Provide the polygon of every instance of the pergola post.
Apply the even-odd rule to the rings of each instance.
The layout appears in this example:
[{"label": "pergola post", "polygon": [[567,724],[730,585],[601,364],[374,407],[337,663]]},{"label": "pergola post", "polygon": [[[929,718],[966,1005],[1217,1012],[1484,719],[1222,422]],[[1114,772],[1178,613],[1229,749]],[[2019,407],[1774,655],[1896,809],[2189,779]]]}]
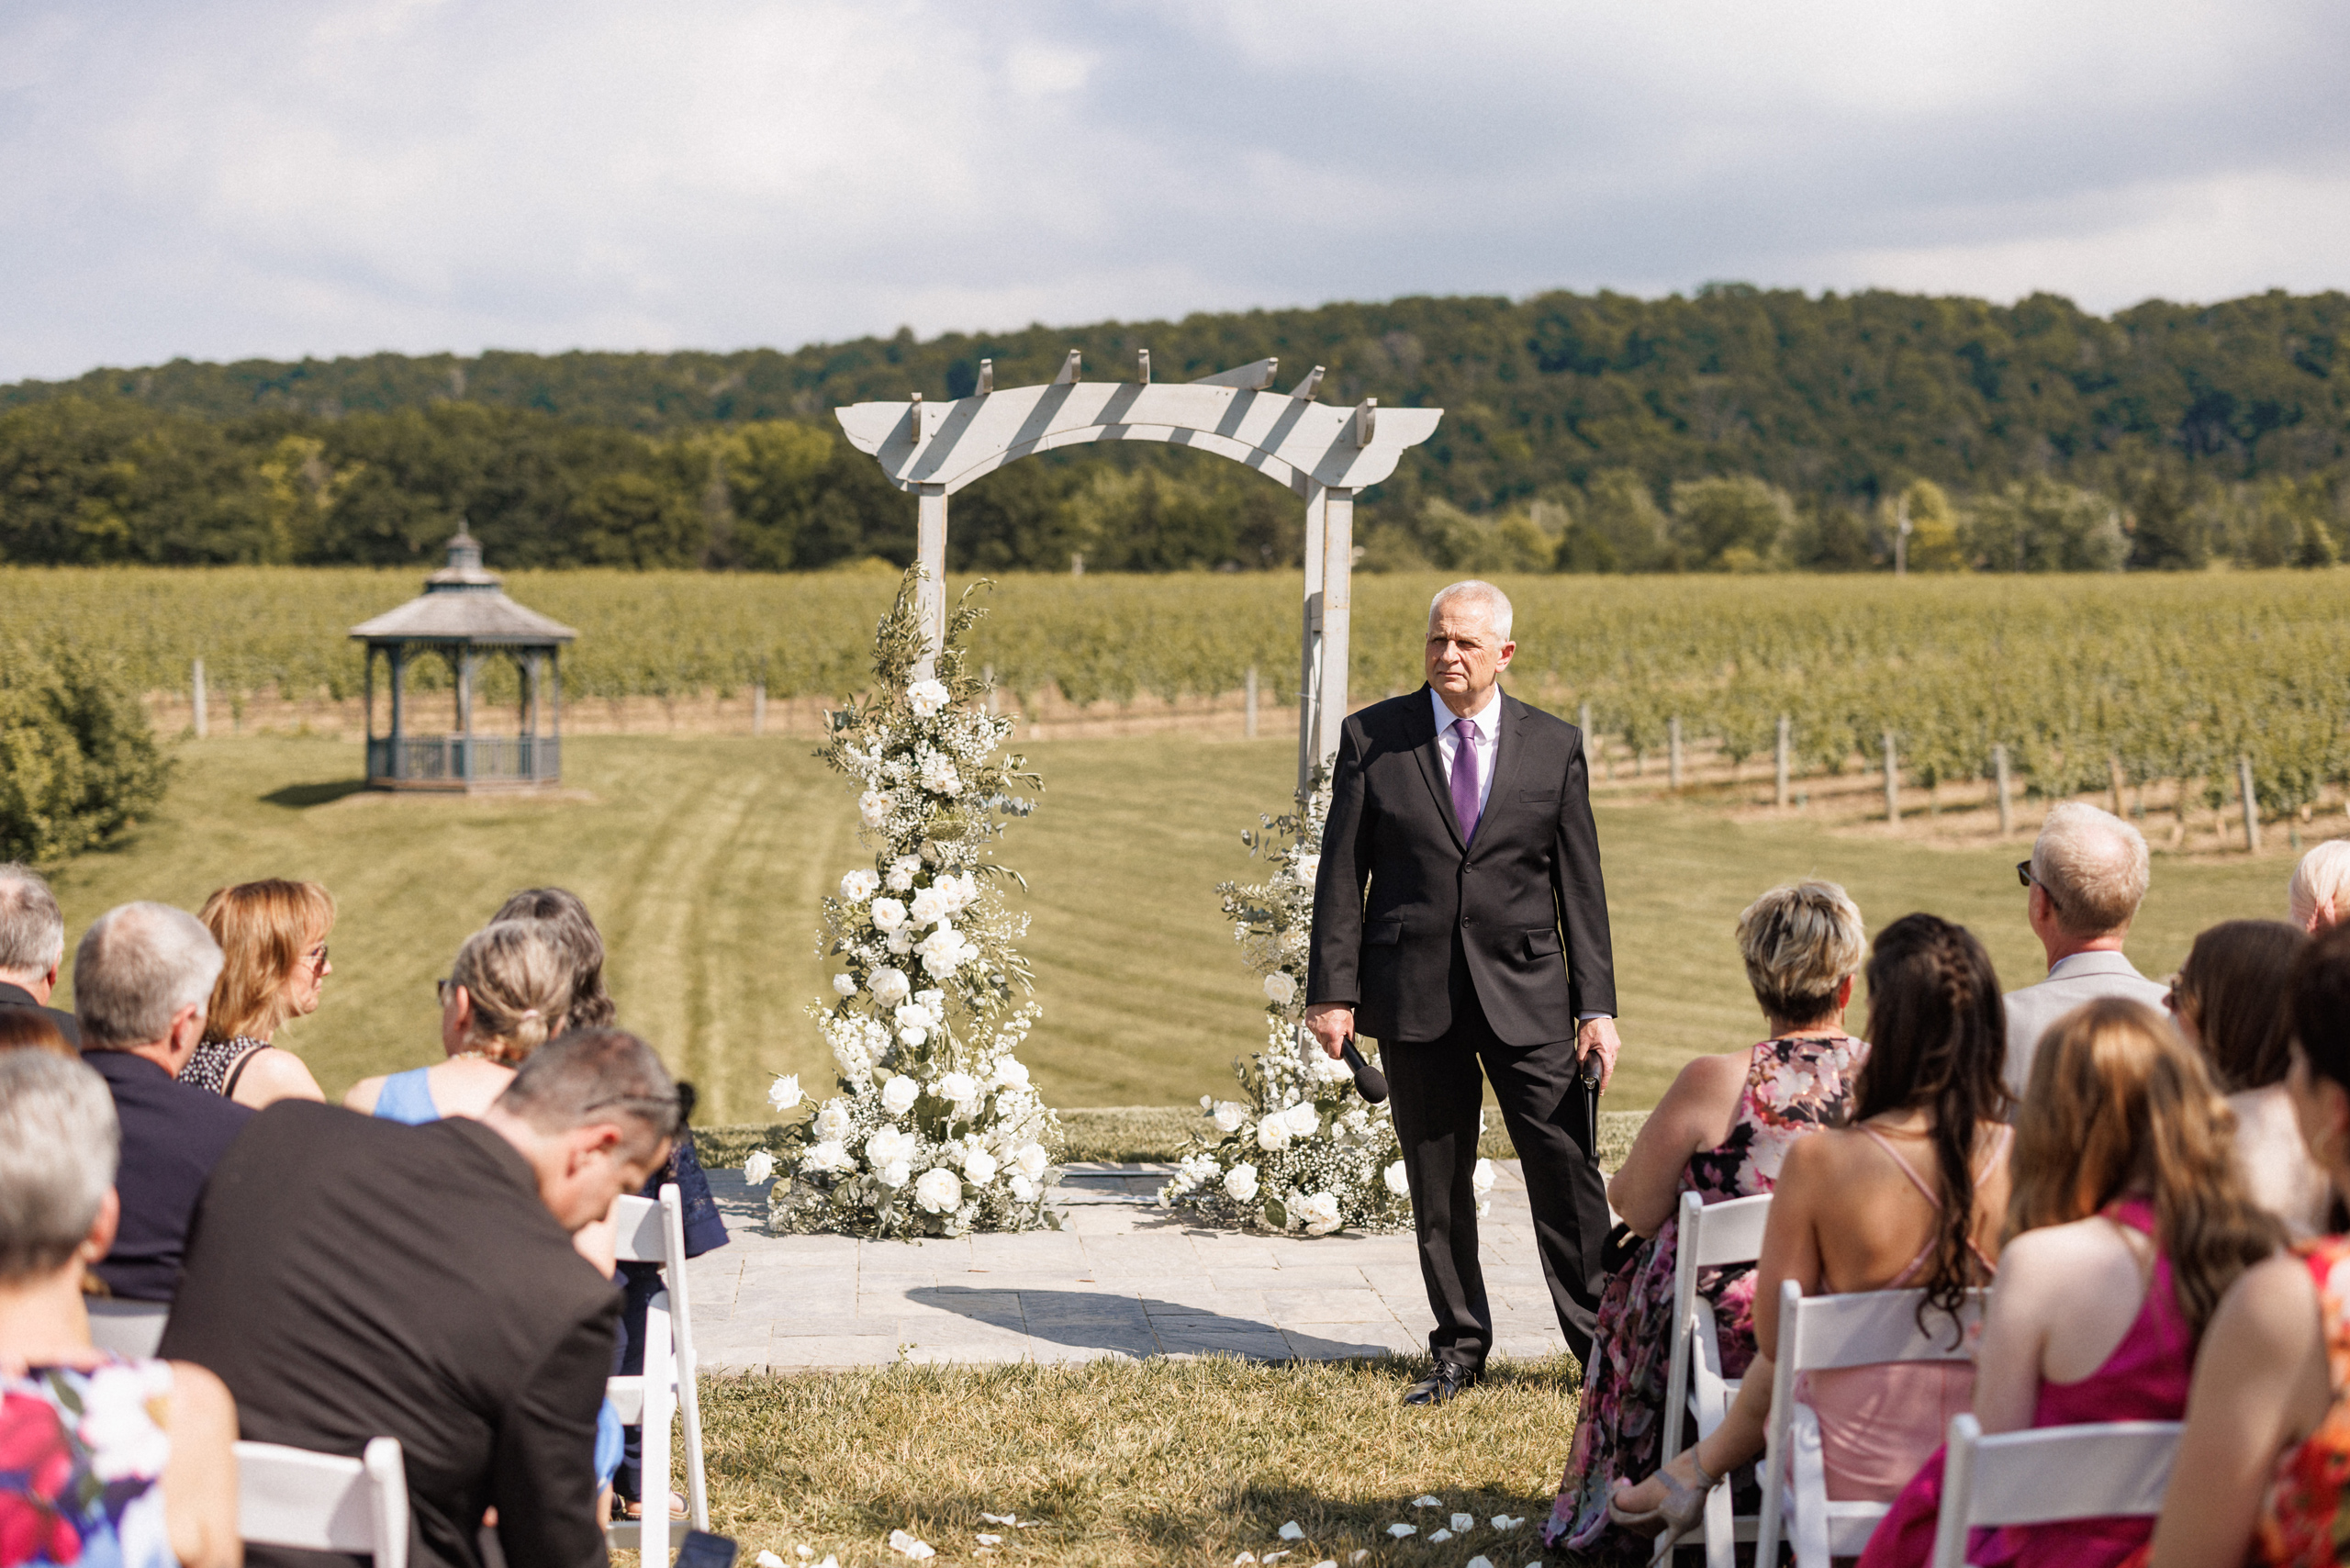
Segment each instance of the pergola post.
[{"label": "pergola post", "polygon": [[1299,684],[1298,790],[1306,789],[1316,756],[1317,728],[1316,707],[1319,696],[1323,623],[1322,561],[1325,540],[1325,487],[1306,480],[1306,501],[1303,549],[1304,554],[1300,680]]},{"label": "pergola post", "polygon": [[925,653],[915,666],[915,678],[928,678],[935,673],[935,657],[944,645],[946,610],[946,569],[948,491],[944,485],[923,484],[917,487],[917,558],[928,576],[919,589],[922,618],[927,643]]},{"label": "pergola post", "polygon": [[1333,487],[1323,493],[1324,525],[1321,569],[1321,632],[1314,762],[1332,766],[1339,748],[1341,728],[1347,716],[1350,634],[1353,489]]}]

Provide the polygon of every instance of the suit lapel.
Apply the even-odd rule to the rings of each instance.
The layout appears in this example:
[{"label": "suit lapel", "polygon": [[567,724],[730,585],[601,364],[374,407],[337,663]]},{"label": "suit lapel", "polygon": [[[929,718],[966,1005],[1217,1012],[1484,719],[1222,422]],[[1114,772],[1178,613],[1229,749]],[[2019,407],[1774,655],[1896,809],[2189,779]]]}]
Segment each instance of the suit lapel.
[{"label": "suit lapel", "polygon": [[1434,718],[1434,698],[1431,689],[1424,685],[1409,714],[1416,743],[1413,750],[1443,823],[1453,837],[1457,849],[1467,846],[1451,801]]},{"label": "suit lapel", "polygon": [[1520,733],[1528,712],[1526,705],[1505,694],[1501,697],[1502,710],[1496,728],[1496,755],[1494,765],[1494,776],[1487,791],[1484,808],[1481,816],[1477,843],[1487,842],[1484,829],[1510,797],[1504,792],[1512,789],[1521,766],[1524,748]]}]

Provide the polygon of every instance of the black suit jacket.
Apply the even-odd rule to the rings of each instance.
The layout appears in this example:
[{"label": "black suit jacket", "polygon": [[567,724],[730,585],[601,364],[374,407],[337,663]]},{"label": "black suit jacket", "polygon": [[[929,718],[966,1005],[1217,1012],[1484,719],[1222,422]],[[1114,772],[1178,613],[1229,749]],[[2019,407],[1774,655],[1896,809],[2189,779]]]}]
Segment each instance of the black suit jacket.
[{"label": "black suit jacket", "polygon": [[1360,1031],[1385,1042],[1441,1038],[1452,1025],[1450,983],[1455,937],[1493,1033],[1508,1045],[1532,1046],[1572,1037],[1579,1013],[1616,1013],[1609,926],[1580,731],[1505,694],[1491,789],[1472,842],[1465,845],[1452,808],[1428,688],[1360,711],[1344,723],[1317,879],[1307,1001],[1353,1004]]},{"label": "black suit jacket", "polygon": [[39,1003],[30,991],[11,982],[0,981],[0,1007],[17,1006],[33,1008],[41,1013],[57,1027],[68,1044],[78,1049],[82,1044],[78,1020],[73,1014]]},{"label": "black suit jacket", "polygon": [[119,1050],[92,1050],[82,1058],[107,1081],[120,1126],[120,1155],[116,1182],[122,1213],[110,1254],[93,1270],[115,1297],[171,1303],[193,1215],[207,1179],[255,1113],[207,1091],[181,1083],[156,1062]]},{"label": "black suit jacket", "polygon": [[[372,1436],[391,1435],[403,1444],[414,1522],[412,1562],[476,1565],[476,1534],[485,1510],[495,1505],[505,1558],[518,1568],[604,1563],[607,1553],[594,1518],[594,1425],[614,1355],[620,1292],[575,1252],[569,1237],[542,1204],[529,1164],[495,1131],[461,1117],[412,1127],[308,1102],[281,1102],[260,1114],[216,1170],[202,1198],[162,1354],[202,1364],[220,1376],[235,1397],[243,1438],[355,1456]],[[314,1561],[308,1554],[250,1548],[248,1562]]]}]

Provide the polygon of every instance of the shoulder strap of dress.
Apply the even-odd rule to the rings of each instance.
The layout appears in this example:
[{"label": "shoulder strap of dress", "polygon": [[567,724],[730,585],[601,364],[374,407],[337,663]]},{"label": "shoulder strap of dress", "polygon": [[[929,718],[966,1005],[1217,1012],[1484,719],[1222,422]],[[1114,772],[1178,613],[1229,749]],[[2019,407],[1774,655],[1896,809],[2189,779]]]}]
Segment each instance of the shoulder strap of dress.
[{"label": "shoulder strap of dress", "polygon": [[257,1055],[268,1047],[263,1043],[252,1043],[232,1062],[224,1078],[220,1093],[222,1098],[232,1098],[242,1073]]},{"label": "shoulder strap of dress", "polygon": [[1874,1129],[1864,1125],[1858,1129],[1876,1144],[1911,1182],[1930,1205],[1938,1209],[1942,1206],[1937,1194],[1932,1187],[1923,1181],[1894,1148],[1891,1143]]},{"label": "shoulder strap of dress", "polygon": [[1975,1185],[1979,1188],[1986,1182],[2009,1149],[2014,1132],[2012,1125],[2001,1124],[1997,1128],[1975,1177]]}]

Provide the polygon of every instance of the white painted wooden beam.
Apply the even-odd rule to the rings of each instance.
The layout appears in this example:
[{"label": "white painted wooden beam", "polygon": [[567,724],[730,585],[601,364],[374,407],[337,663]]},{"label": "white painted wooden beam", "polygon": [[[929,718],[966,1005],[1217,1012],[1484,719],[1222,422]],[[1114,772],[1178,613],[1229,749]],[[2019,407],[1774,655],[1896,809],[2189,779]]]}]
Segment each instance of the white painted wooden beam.
[{"label": "white painted wooden beam", "polygon": [[1289,396],[1294,398],[1310,400],[1315,397],[1325,374],[1325,367],[1317,364],[1292,389]]},{"label": "white painted wooden beam", "polygon": [[1241,366],[1236,367],[1194,380],[1191,386],[1226,386],[1243,390],[1259,391],[1270,389],[1279,362],[1278,358],[1264,358]]},{"label": "white painted wooden beam", "polygon": [[1068,352],[1066,360],[1051,384],[1058,386],[1077,384],[1081,369],[1081,354],[1080,350],[1072,349]]}]

